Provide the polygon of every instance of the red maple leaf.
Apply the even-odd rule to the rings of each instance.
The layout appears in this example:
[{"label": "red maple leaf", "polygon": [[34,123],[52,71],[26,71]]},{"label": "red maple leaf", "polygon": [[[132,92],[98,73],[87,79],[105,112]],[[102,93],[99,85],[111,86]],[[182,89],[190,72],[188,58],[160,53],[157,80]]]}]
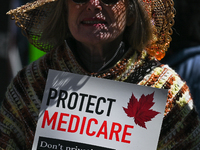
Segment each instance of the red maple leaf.
[{"label": "red maple leaf", "polygon": [[134,119],[135,123],[144,128],[146,128],[145,122],[149,121],[153,118],[158,114],[161,113],[150,109],[154,104],[153,100],[154,92],[153,93],[146,96],[143,94],[139,100],[139,101],[137,100],[133,94],[132,95],[128,104],[128,107],[126,108],[123,107],[124,110],[128,117],[134,117]]}]

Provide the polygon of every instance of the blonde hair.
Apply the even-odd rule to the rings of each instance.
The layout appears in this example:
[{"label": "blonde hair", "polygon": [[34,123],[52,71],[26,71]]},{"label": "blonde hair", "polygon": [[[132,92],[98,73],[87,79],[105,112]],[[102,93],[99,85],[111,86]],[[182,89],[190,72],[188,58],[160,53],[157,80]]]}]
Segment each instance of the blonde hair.
[{"label": "blonde hair", "polygon": [[[139,0],[129,0],[129,6],[127,11],[127,15],[132,17],[133,21],[132,25],[126,27],[124,33],[124,42],[130,47],[131,47],[136,50],[142,50],[148,43],[152,37],[152,28],[150,22],[150,20],[147,14],[147,13],[138,1]],[[65,0],[59,0],[55,2],[55,6],[51,12],[52,12],[48,18],[50,18],[49,19],[43,27],[43,32],[40,41],[42,42],[51,44],[51,42],[57,41],[55,46],[58,46],[62,44],[64,40],[71,36],[67,23],[67,13]]]},{"label": "blonde hair", "polygon": [[129,26],[125,29],[124,36],[124,40],[128,42],[129,46],[131,46],[133,49],[141,51],[147,45],[151,39],[153,34],[151,22],[150,24],[150,18],[149,18],[147,13],[144,9],[140,2],[137,1],[139,0],[129,0],[128,16],[129,15],[131,15],[134,20],[131,26]]},{"label": "blonde hair", "polygon": [[56,7],[52,7],[51,13],[49,14],[48,19],[43,26],[43,32],[40,39],[38,40],[42,43],[47,43],[51,45],[53,41],[55,47],[61,45],[63,42],[67,37],[66,33],[69,33],[67,22],[67,14],[66,10],[65,1],[63,0],[58,0],[53,3],[55,3],[54,6]]}]

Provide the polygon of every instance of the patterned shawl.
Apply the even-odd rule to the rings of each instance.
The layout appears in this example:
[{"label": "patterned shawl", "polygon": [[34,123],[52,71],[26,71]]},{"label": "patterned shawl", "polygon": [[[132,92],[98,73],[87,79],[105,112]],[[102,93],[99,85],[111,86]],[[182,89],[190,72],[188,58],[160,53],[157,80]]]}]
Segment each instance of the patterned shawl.
[{"label": "patterned shawl", "polygon": [[99,73],[90,73],[84,70],[78,62],[72,52],[67,45],[63,44],[63,45],[51,51],[19,72],[17,76],[12,81],[7,90],[5,99],[3,100],[0,111],[0,149],[8,149],[23,150],[31,149],[37,122],[39,112],[47,77],[48,70],[52,69],[97,77],[126,82],[152,87],[168,89],[168,95],[163,123],[158,145],[158,149],[178,149],[176,150],[185,149],[196,149],[200,148],[200,121],[193,105],[193,102],[188,88],[185,82],[181,80],[179,76],[170,68],[166,65],[162,65],[154,58],[150,56],[144,50],[140,53],[129,50],[120,61],[119,61],[112,67]]}]

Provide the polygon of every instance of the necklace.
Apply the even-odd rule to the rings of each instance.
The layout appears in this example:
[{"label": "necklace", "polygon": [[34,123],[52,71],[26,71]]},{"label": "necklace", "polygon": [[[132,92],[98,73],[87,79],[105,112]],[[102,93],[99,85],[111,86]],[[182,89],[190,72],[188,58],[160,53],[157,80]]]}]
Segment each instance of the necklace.
[{"label": "necklace", "polygon": [[124,42],[121,42],[117,50],[111,59],[104,64],[97,72],[99,72],[103,70],[103,68],[104,68],[114,60],[115,57],[116,59],[116,57],[120,52],[120,55],[124,54],[124,50],[125,46],[124,47]]},{"label": "necklace", "polygon": [[[139,52],[132,50],[134,49],[130,48],[129,49],[119,61],[112,67],[105,70],[93,73],[88,72],[83,68],[79,64],[76,60],[76,59],[68,45],[66,41],[65,42],[65,51],[67,59],[66,63],[70,71],[74,73],[92,76],[100,78],[113,79],[111,80],[123,81],[127,79],[129,75],[135,71],[135,69],[140,67],[144,62],[143,60],[147,55],[146,51],[142,51],[139,56],[138,53]],[[109,62],[113,60],[115,56],[108,61]],[[117,51],[120,52],[121,45]],[[108,62],[107,64],[109,64]]]}]

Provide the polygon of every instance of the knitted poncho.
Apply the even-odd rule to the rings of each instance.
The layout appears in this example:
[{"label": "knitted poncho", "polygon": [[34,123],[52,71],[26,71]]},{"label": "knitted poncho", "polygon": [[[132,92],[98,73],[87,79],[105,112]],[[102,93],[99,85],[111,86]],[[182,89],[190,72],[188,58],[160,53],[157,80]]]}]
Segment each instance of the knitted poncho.
[{"label": "knitted poncho", "polygon": [[181,80],[179,76],[171,69],[166,65],[161,65],[157,60],[150,56],[144,51],[139,54],[129,50],[120,61],[118,61],[116,65],[102,72],[96,73],[90,73],[84,70],[76,60],[75,57],[69,48],[64,44],[58,48],[53,50],[38,60],[29,65],[19,72],[17,76],[12,81],[7,90],[5,99],[2,102],[0,113],[0,149],[5,149],[26,150],[31,149],[37,122],[39,111],[49,69],[52,69],[92,76],[131,83],[159,88],[169,89],[164,118],[163,117],[163,122],[158,145],[158,149],[167,149],[165,150],[174,149],[179,150],[183,149],[185,150],[200,149],[200,122],[197,114],[194,108],[192,99],[188,88],[185,82]]}]

